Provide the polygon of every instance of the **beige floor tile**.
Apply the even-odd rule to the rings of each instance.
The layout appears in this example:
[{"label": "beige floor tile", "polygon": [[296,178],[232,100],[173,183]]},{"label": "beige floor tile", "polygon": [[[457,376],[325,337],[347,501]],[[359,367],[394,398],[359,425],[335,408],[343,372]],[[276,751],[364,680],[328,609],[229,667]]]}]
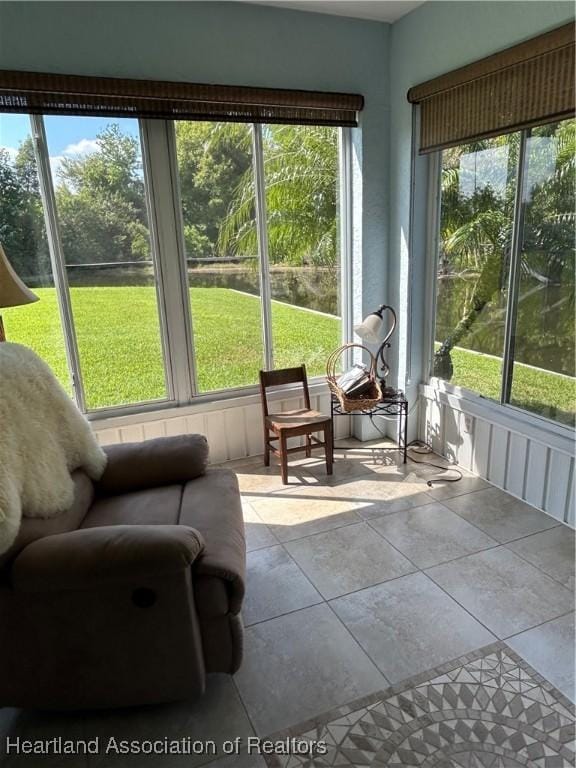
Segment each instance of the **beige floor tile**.
[{"label": "beige floor tile", "polygon": [[336,458],[334,462],[332,475],[327,475],[325,461],[320,461],[306,465],[306,471],[316,477],[320,483],[326,483],[332,485],[337,484],[351,477],[356,477],[370,471],[369,467],[364,463],[356,459],[342,458]]},{"label": "beige floor tile", "polygon": [[297,486],[287,488],[282,492],[277,492],[272,495],[287,498],[299,497],[304,499],[321,498],[336,498],[336,494],[334,490],[335,484],[328,478],[314,479],[314,483],[310,484],[303,483]]},{"label": "beige floor tile", "polygon": [[250,503],[243,497],[242,504],[245,528],[246,542],[246,548],[248,552],[266,547],[272,546],[278,543],[276,539],[270,530],[261,519]]},{"label": "beige floor tile", "polygon": [[[484,489],[492,489],[491,485],[479,477],[464,475],[461,479],[454,482],[443,480],[441,474],[433,481],[433,485],[428,491],[429,495],[438,500],[443,500],[461,496],[466,494]],[[453,476],[454,472],[449,469],[445,475]],[[425,479],[432,479],[430,475]]]},{"label": "beige floor tile", "polygon": [[574,590],[575,570],[575,534],[574,530],[565,525],[559,525],[546,531],[531,535],[513,542],[507,545],[510,549],[542,570],[548,575],[561,583],[567,588]]},{"label": "beige floor tile", "polygon": [[334,498],[341,500],[361,501],[365,503],[356,511],[364,519],[368,519],[430,503],[432,498],[425,492],[425,486],[419,480],[413,481],[408,477],[378,473],[371,473],[340,484],[332,488]]},{"label": "beige floor tile", "polygon": [[573,701],[576,701],[575,660],[574,654],[575,640],[575,619],[574,612],[512,637],[506,641],[509,646],[519,654],[535,669]]},{"label": "beige floor tile", "polygon": [[386,687],[385,679],[327,605],[321,604],[246,628],[245,659],[236,677],[238,688],[258,735],[267,735],[290,726],[356,698]]},{"label": "beige floor tile", "polygon": [[425,572],[459,603],[501,639],[508,637],[564,614],[574,609],[574,596],[571,592],[504,546],[474,554],[430,569]]},{"label": "beige floor tile", "polygon": [[344,500],[339,500],[330,494],[331,489],[327,489],[321,497],[309,497],[288,493],[283,496],[273,495],[251,502],[261,519],[267,524],[274,535],[281,542],[288,541],[360,521],[355,510],[362,508],[363,502]]},{"label": "beige floor tile", "polygon": [[406,678],[441,664],[493,641],[495,637],[420,571],[334,600],[330,604],[344,623],[391,683],[396,683]]},{"label": "beige floor tile", "polygon": [[338,498],[358,499],[363,500],[368,499],[378,501],[390,500],[425,492],[425,487],[418,481],[408,481],[404,476],[396,474],[372,473],[339,484],[333,491]]},{"label": "beige floor tile", "polygon": [[444,503],[452,510],[501,543],[505,543],[559,525],[558,521],[533,507],[499,489],[491,488],[448,499]]},{"label": "beige floor tile", "polygon": [[321,596],[284,548],[279,545],[247,553],[246,595],[242,611],[245,626],[270,619],[289,612],[322,602]]},{"label": "beige floor tile", "polygon": [[314,476],[304,470],[303,466],[290,466],[288,477],[288,485],[283,485],[279,465],[271,465],[267,468],[261,463],[257,464],[238,467],[234,470],[237,476],[241,493],[267,493],[285,490],[292,487],[297,487],[303,484],[311,484],[316,482]]},{"label": "beige floor tile", "polygon": [[431,497],[423,492],[421,493],[403,494],[395,498],[391,498],[381,501],[374,501],[371,503],[367,503],[362,508],[358,510],[358,514],[365,520],[369,520],[402,511],[408,509],[416,508],[431,503]]},{"label": "beige floor tile", "polygon": [[399,482],[406,482],[406,481],[423,484],[422,479],[418,472],[418,467],[409,460],[405,465],[402,461],[389,463],[376,461],[365,464],[373,475],[384,475],[391,479],[395,479]]},{"label": "beige floor tile", "polygon": [[285,547],[323,596],[328,599],[370,586],[415,571],[415,567],[393,547],[379,536],[375,536],[373,530],[365,523],[355,524],[288,543]]},{"label": "beige floor tile", "polygon": [[499,545],[496,541],[441,504],[436,502],[422,506],[371,520],[371,525],[419,568],[427,568],[468,554]]}]

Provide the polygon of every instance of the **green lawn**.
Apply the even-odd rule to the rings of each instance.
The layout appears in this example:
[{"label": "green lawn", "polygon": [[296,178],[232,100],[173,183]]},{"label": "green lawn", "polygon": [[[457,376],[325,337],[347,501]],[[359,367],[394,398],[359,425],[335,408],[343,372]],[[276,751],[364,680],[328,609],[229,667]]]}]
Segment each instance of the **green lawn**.
[{"label": "green lawn", "polygon": [[[133,287],[91,287],[70,289],[88,408],[94,408],[163,398],[166,393],[162,362],[159,326],[155,290],[149,286]],[[256,383],[262,360],[260,304],[256,297],[223,288],[191,288],[191,296],[198,382],[202,392]],[[340,342],[340,321],[336,318],[273,302],[272,320],[276,366],[282,367],[306,362],[310,375],[323,375],[326,357]],[[2,311],[8,339],[31,346],[49,363],[62,382],[69,388],[64,345],[54,289],[35,289],[40,301],[31,305]]]},{"label": "green lawn", "polygon": [[[518,363],[515,363],[511,402],[512,404],[541,415],[573,426],[576,406],[576,392],[574,379]],[[451,383],[471,390],[489,398],[499,400],[501,384],[501,360],[495,357],[475,353],[457,347],[451,353],[454,371]]]},{"label": "green lawn", "polygon": [[[158,399],[166,396],[155,291],[151,286],[71,288],[71,295],[88,407],[93,408]],[[191,288],[191,297],[199,389],[203,392],[256,383],[262,359],[260,304],[256,297],[223,288]],[[310,375],[324,375],[327,355],[341,343],[339,319],[273,301],[272,315],[275,361],[278,368],[305,362]],[[62,334],[54,289],[36,289],[40,301],[34,304],[2,311],[8,338],[32,347],[48,362],[65,386],[70,390]],[[574,380],[518,364],[515,369],[513,401],[516,405],[566,423],[573,423],[575,406]],[[453,383],[495,399],[499,399],[501,363],[498,359],[456,348],[452,353],[454,368]]]}]

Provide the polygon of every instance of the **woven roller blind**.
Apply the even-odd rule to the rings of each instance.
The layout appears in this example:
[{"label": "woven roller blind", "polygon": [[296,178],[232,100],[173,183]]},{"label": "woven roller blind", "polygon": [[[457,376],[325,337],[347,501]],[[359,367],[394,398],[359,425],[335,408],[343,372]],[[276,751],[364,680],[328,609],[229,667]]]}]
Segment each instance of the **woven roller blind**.
[{"label": "woven roller blind", "polygon": [[354,126],[358,124],[358,112],[363,106],[363,97],[355,94],[197,84],[126,79],[77,76],[0,70],[0,112],[57,114],[174,119]]},{"label": "woven roller blind", "polygon": [[569,24],[410,89],[407,100],[421,105],[420,138],[420,154],[452,146],[474,139],[484,138],[571,116],[575,109],[574,67],[575,63],[574,25]]}]

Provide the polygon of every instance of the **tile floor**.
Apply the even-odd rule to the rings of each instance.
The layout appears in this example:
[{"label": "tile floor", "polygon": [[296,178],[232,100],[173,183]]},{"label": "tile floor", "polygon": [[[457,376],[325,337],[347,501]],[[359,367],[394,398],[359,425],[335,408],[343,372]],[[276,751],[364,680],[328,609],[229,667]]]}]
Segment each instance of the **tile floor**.
[{"label": "tile floor", "polygon": [[[427,487],[426,480],[438,471],[411,461],[403,466],[397,453],[380,443],[360,451],[356,441],[341,441],[336,452],[335,474],[328,479],[321,459],[293,461],[288,486],[281,485],[278,467],[264,468],[259,459],[229,463],[240,479],[248,543],[248,586],[244,614],[246,629],[244,665],[234,679],[211,675],[206,696],[200,701],[115,713],[60,716],[0,710],[0,740],[4,736],[50,734],[116,735],[121,738],[160,737],[222,740],[251,735],[267,736],[501,639],[570,698],[574,698],[574,532],[544,514],[466,472],[463,481]],[[42,765],[57,768],[136,766],[162,768],[210,764],[214,768],[261,768],[265,762],[256,756],[217,757],[211,754],[189,757],[169,756],[145,761],[140,757],[42,758]],[[33,765],[1,753],[0,766]]]}]

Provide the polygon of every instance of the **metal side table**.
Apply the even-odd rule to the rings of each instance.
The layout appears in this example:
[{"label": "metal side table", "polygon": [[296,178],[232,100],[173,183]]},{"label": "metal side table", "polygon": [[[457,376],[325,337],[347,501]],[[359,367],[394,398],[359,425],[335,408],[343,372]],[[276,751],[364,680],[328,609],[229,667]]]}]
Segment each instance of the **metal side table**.
[{"label": "metal side table", "polygon": [[402,391],[397,391],[392,395],[386,396],[371,409],[348,412],[343,411],[340,403],[335,395],[331,393],[331,416],[333,424],[333,441],[335,432],[334,425],[334,417],[339,416],[365,416],[372,417],[377,415],[398,417],[398,429],[399,439],[398,450],[403,453],[403,462],[407,463],[407,443],[408,421],[408,401]]}]

